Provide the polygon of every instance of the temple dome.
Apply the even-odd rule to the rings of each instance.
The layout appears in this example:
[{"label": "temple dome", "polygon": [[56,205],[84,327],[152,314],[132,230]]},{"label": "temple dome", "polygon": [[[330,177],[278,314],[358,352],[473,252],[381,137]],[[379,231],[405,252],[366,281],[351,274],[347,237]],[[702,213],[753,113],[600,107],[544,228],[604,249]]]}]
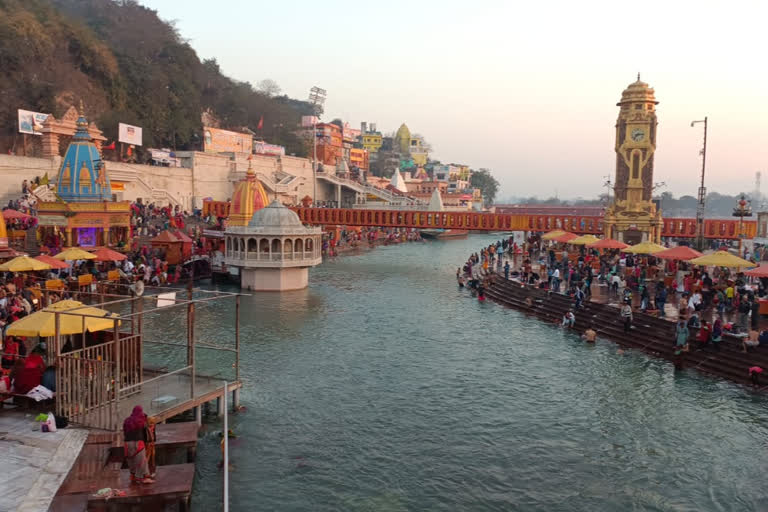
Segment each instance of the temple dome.
[{"label": "temple dome", "polygon": [[292,210],[284,206],[279,200],[275,199],[271,204],[255,212],[247,226],[260,228],[269,227],[277,227],[281,228],[292,227],[304,227],[297,214]]},{"label": "temple dome", "polygon": [[57,195],[62,199],[68,202],[87,202],[106,201],[112,199],[111,183],[104,163],[97,147],[92,141],[91,136],[88,131],[89,124],[82,112],[82,105],[81,112],[76,122],[77,128],[75,133],[62,161],[57,180]]},{"label": "temple dome", "polygon": [[228,220],[228,225],[237,226],[246,226],[255,212],[265,207],[269,202],[267,194],[261,182],[256,178],[256,174],[252,167],[252,160],[249,156],[249,165],[245,179],[239,182],[234,189],[230,209]]}]

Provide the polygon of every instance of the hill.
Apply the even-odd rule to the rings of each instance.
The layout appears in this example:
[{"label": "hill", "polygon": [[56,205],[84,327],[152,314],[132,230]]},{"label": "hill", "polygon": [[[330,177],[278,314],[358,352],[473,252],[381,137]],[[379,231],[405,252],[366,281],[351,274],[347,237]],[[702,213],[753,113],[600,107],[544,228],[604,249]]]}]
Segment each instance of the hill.
[{"label": "hill", "polygon": [[275,143],[285,145],[289,154],[306,155],[305,143],[293,133],[301,115],[313,113],[308,103],[254,88],[250,83],[237,81],[224,75],[215,60],[201,60],[172,24],[161,20],[156,13],[132,0],[0,0],[0,151],[6,152],[16,141],[16,118],[18,108],[62,115],[69,106],[84,102],[89,119],[95,120],[110,141],[116,138],[118,121],[143,126],[144,147],[200,148],[201,139],[201,114],[207,110],[218,119],[222,128],[247,127],[256,132],[259,120],[264,119],[263,137]]}]

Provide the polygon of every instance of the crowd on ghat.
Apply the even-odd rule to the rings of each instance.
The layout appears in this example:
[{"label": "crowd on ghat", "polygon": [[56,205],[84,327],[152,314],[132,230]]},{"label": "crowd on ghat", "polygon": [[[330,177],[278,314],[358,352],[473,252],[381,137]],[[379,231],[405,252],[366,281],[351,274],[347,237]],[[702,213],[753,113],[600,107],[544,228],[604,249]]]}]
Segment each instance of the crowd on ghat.
[{"label": "crowd on ghat", "polygon": [[323,234],[322,245],[322,254],[336,257],[340,251],[353,248],[360,247],[366,244],[370,247],[379,244],[386,245],[412,241],[420,241],[421,237],[418,231],[414,229],[392,228],[361,227],[359,228],[349,228],[343,229],[333,232],[327,232]]},{"label": "crowd on ghat", "polygon": [[[724,334],[733,334],[740,338],[743,352],[768,344],[768,330],[759,331],[760,299],[768,295],[768,278],[750,279],[730,268],[711,267],[711,271],[684,261],[666,260],[647,255],[635,255],[618,250],[600,251],[582,246],[574,251],[533,237],[520,246],[510,238],[497,241],[472,254],[462,268],[457,269],[456,276],[460,287],[468,285],[481,301],[485,299],[485,292],[492,283],[492,274],[502,274],[505,279],[515,279],[534,287],[568,295],[572,300],[572,307],[563,313],[561,325],[567,328],[574,327],[577,313],[592,297],[596,285],[601,285],[609,301],[619,303],[618,317],[626,332],[633,329],[634,312],[640,311],[665,317],[671,312],[677,315],[675,347],[678,352],[690,351],[689,339],[695,327],[696,350],[708,346],[717,351]],[[757,247],[753,256],[745,249],[744,258],[753,257],[752,261],[761,261],[765,248]],[[753,380],[761,371],[757,366],[749,370]],[[593,338],[594,331],[584,336]]]}]

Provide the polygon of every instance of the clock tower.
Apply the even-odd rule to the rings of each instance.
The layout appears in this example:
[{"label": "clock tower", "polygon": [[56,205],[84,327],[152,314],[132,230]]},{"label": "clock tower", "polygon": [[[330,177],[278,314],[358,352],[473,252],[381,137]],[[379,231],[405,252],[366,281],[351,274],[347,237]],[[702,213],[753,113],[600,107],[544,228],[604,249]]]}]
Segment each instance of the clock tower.
[{"label": "clock tower", "polygon": [[635,244],[644,241],[660,242],[662,223],[661,214],[652,200],[654,155],[656,147],[657,131],[656,102],[653,88],[641,81],[638,73],[638,79],[624,90],[620,102],[616,104],[620,109],[616,125],[616,139],[615,143],[616,163],[613,203],[607,208],[604,223],[606,237],[617,239],[627,243]]}]

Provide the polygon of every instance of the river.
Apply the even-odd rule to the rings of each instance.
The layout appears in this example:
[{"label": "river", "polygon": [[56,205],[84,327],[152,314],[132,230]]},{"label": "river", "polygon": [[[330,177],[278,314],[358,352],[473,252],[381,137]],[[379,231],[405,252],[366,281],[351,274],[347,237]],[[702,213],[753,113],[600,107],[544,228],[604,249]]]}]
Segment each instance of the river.
[{"label": "river", "polygon": [[[290,511],[582,511],[768,511],[768,493],[762,489],[766,468],[766,399],[729,383],[705,377],[691,370],[676,375],[670,364],[630,351],[622,355],[605,339],[588,347],[574,335],[491,302],[481,303],[456,287],[454,273],[469,253],[496,238],[476,234],[465,240],[405,244],[338,258],[312,270],[308,290],[281,294],[265,293],[243,298],[241,373],[245,382],[241,400],[247,411],[229,417],[237,437],[231,443],[231,509],[235,511],[269,510]],[[221,510],[221,472],[218,468],[220,422],[210,419],[199,445],[194,510]],[[231,309],[221,303],[205,314],[201,331],[230,328]]]}]

